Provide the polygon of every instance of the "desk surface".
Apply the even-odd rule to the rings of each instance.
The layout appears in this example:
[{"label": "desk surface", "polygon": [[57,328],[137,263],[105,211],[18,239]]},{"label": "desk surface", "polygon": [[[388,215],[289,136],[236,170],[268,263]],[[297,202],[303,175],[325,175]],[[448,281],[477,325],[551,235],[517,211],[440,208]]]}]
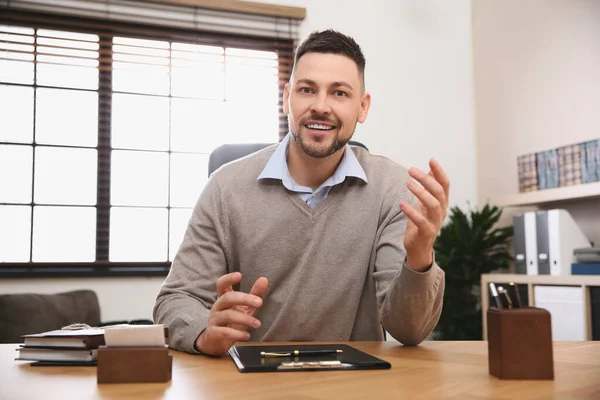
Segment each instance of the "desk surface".
[{"label": "desk surface", "polygon": [[428,341],[417,347],[403,347],[393,342],[352,342],[347,344],[391,362],[391,370],[248,373],[239,373],[229,357],[217,359],[171,351],[174,357],[172,381],[164,384],[96,384],[96,367],[31,367],[27,363],[14,361],[16,345],[0,344],[0,399],[86,399],[109,398],[136,399],[164,398],[171,399],[271,399],[281,398],[302,399],[342,398],[346,399],[389,398],[453,398],[468,399],[491,398],[498,399],[555,398],[600,399],[600,342],[554,342],[555,381],[504,381],[488,375],[487,342],[444,342]]}]

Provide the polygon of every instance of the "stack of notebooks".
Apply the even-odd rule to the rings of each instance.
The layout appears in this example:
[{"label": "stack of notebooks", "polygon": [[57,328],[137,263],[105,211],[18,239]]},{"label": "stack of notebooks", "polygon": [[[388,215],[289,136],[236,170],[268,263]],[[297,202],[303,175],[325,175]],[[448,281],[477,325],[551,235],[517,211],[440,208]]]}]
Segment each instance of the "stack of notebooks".
[{"label": "stack of notebooks", "polygon": [[[98,347],[105,345],[105,330],[126,329],[135,333],[139,337],[145,338],[145,333],[140,332],[157,325],[135,325],[123,324],[107,326],[103,328],[68,329],[57,330],[34,334],[22,335],[24,342],[17,350],[19,354],[16,360],[35,361],[32,365],[96,365]],[[164,336],[168,339],[168,328],[164,325]]]},{"label": "stack of notebooks", "polygon": [[17,360],[36,361],[38,365],[95,365],[96,361],[98,347],[104,344],[104,329],[100,328],[89,328],[91,329],[67,330],[57,330],[36,334],[23,335],[24,344],[16,350],[20,353]]}]

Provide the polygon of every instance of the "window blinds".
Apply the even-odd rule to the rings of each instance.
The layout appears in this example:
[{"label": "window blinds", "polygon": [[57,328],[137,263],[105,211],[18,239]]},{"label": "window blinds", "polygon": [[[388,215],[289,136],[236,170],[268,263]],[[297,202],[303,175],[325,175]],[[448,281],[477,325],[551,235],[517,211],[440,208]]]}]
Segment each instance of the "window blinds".
[{"label": "window blinds", "polygon": [[[12,129],[1,129],[0,142],[13,146],[18,145],[29,153],[40,144],[45,149],[68,150],[76,156],[80,153],[90,153],[97,165],[90,173],[97,176],[84,182],[97,182],[90,190],[92,198],[96,193],[95,211],[89,217],[96,221],[95,233],[90,233],[96,263],[107,262],[111,237],[110,208],[115,206],[111,200],[111,152],[118,133],[118,113],[123,107],[114,106],[114,102],[135,95],[173,97],[171,104],[172,141],[177,140],[177,115],[190,115],[183,103],[204,102],[206,97],[223,99],[232,107],[257,103],[249,102],[248,96],[270,94],[263,103],[278,104],[266,121],[277,119],[280,137],[287,133],[287,120],[282,111],[281,92],[291,73],[294,40],[275,36],[244,35],[161,25],[152,25],[130,21],[104,20],[105,16],[92,17],[75,16],[73,12],[53,6],[68,3],[63,1],[53,2],[52,12],[41,9],[18,9],[15,4],[39,4],[43,2],[0,1],[0,80],[2,89],[18,92],[21,96],[3,96],[12,100],[5,105],[12,110],[0,122],[0,127],[10,125]],[[37,189],[33,195],[29,189],[24,195],[27,199],[0,199],[3,206],[24,209],[23,226],[37,217],[33,198],[43,193]],[[74,204],[67,204],[60,199],[48,199],[48,206],[67,207],[79,212],[95,206],[86,198]],[[242,90],[238,79],[244,79],[246,84],[272,85],[270,90]],[[168,94],[159,84],[167,68],[171,77]],[[30,232],[24,232],[23,243],[36,238],[35,221]],[[143,77],[153,85],[130,86]],[[246,118],[228,119],[228,123],[256,118],[256,112]],[[89,117],[80,110],[96,111],[96,116]],[[202,87],[201,97],[195,96],[194,87]],[[71,124],[74,135],[66,142],[60,142],[69,135]],[[71,112],[76,106],[79,111],[62,117],[60,112]],[[29,170],[35,166],[30,155],[27,162]],[[182,142],[180,147],[187,151],[190,143]],[[210,135],[202,138],[202,145],[212,139]],[[68,217],[69,221],[85,221],[81,218]],[[58,95],[68,96],[60,101],[55,101]],[[23,251],[30,254],[32,247],[26,246]],[[51,114],[54,118],[44,118],[44,112]],[[34,252],[31,261],[39,259]],[[31,185],[31,177],[23,180]],[[61,122],[59,130],[53,123]],[[182,122],[185,127],[196,125]],[[233,107],[233,115],[240,115]],[[62,136],[51,136],[60,131]],[[74,3],[101,3],[83,1]],[[35,142],[32,133],[35,124]],[[266,122],[257,126],[268,126]],[[182,149],[172,149],[173,153]]]},{"label": "window blinds", "polygon": [[1,0],[0,5],[13,10],[49,13],[88,18],[101,19],[105,21],[128,22],[212,32],[294,40],[298,38],[299,21],[291,18],[257,15],[237,12],[210,10],[188,5],[175,5],[126,0]]}]

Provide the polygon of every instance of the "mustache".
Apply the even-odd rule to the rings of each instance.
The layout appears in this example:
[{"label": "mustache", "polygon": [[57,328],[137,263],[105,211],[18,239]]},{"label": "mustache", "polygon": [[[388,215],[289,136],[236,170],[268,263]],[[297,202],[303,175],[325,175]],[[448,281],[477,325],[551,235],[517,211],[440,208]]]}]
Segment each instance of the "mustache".
[{"label": "mustache", "polygon": [[333,126],[337,128],[339,127],[339,121],[335,119],[331,119],[326,116],[314,114],[312,115],[304,118],[300,120],[300,124],[301,126],[306,125],[309,121],[312,122],[324,122]]}]

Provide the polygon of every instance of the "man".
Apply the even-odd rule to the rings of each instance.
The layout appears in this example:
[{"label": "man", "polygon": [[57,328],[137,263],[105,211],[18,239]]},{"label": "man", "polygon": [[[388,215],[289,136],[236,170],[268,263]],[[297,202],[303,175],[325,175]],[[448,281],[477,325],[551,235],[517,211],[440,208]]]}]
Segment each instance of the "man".
[{"label": "man", "polygon": [[426,173],[414,168],[407,170],[385,158],[372,155],[364,149],[347,145],[354,132],[356,123],[366,121],[371,99],[364,86],[365,58],[353,38],[328,30],[310,35],[297,49],[292,77],[284,90],[284,111],[288,115],[290,132],[281,143],[227,165],[215,172],[207,184],[195,208],[182,244],[155,304],[154,319],[170,328],[170,345],[179,350],[216,356],[225,354],[235,341],[358,340],[382,340],[384,329],[405,345],[417,345],[431,333],[440,316],[444,286],[444,273],[433,260],[433,244],[445,217],[448,205],[449,181],[441,166],[434,160],[430,161],[431,172]]}]

